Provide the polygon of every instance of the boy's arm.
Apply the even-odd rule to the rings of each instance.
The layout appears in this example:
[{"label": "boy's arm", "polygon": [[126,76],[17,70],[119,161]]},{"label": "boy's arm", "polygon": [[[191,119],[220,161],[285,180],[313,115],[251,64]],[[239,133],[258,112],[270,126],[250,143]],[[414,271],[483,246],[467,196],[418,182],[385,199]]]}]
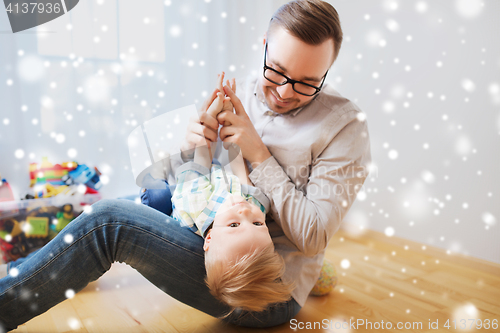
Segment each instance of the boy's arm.
[{"label": "boy's arm", "polygon": [[246,163],[239,148],[232,146],[228,150],[230,162],[231,169],[234,175],[238,177],[241,184],[248,185],[253,185],[251,181],[248,176],[250,172]]},{"label": "boy's arm", "polygon": [[[195,151],[194,158],[194,162],[203,166],[210,169],[212,162],[212,153],[209,146],[211,144],[206,140],[204,145],[196,146]],[[216,98],[212,103],[206,112],[209,115],[214,118],[222,109],[224,101],[224,95],[219,92]],[[215,144],[213,148],[215,149]]]},{"label": "boy's arm", "polygon": [[[219,74],[217,80],[217,88],[219,91],[215,99],[208,108],[206,112],[208,115],[215,119],[219,113],[225,110],[233,110],[233,105],[228,97],[225,99],[223,87],[224,73],[223,71],[222,74]],[[206,145],[196,146],[194,160],[195,162],[208,168],[210,168],[214,155],[215,151],[215,147],[210,147],[210,143],[206,140]],[[233,78],[231,87],[236,90],[235,82]],[[229,84],[229,81],[226,82]]]},{"label": "boy's arm", "polygon": [[[231,169],[234,175],[238,177],[241,184],[252,185],[251,181],[248,177],[249,173],[248,167],[245,162],[242,155],[241,150],[233,145],[224,144],[224,146],[228,151]],[[219,112],[213,115],[216,117],[218,113],[228,110],[228,111],[233,112],[234,107],[229,97],[223,98],[223,103],[222,107]],[[222,74],[218,76],[217,88],[222,92],[224,91],[222,86],[224,78],[225,73],[223,71]],[[227,85],[231,85],[231,88],[235,93],[236,89],[236,83],[233,78],[231,82],[227,81]],[[224,125],[227,126],[231,124],[226,121]]]}]

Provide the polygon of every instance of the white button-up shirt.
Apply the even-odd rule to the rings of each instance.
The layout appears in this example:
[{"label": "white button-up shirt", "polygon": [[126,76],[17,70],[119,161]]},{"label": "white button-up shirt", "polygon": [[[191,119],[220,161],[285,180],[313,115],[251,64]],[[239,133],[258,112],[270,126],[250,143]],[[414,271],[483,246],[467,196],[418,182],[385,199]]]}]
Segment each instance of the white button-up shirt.
[{"label": "white button-up shirt", "polygon": [[268,108],[255,76],[237,82],[237,93],[256,130],[269,150],[272,156],[251,171],[249,177],[253,184],[266,194],[271,203],[270,212],[267,216],[267,222],[276,250],[283,256],[286,266],[284,279],[294,281],[296,286],[291,296],[303,307],[319,275],[328,242],[338,229],[342,220],[350,208],[367,176],[371,159],[368,129],[364,115],[356,105],[327,85],[322,90],[307,106],[279,115]]}]

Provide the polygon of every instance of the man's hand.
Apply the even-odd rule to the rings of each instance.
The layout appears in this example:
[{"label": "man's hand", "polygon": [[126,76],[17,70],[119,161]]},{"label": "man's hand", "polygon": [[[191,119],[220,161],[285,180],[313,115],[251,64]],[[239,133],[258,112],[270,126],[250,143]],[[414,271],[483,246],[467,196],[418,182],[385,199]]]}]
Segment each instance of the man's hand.
[{"label": "man's hand", "polygon": [[217,141],[219,124],[215,118],[211,116],[206,112],[208,108],[216,98],[220,90],[215,89],[211,96],[206,100],[204,102],[199,112],[200,116],[199,118],[194,117],[190,119],[187,129],[186,137],[184,142],[181,146],[182,152],[187,151],[195,149],[193,148],[209,144]]},{"label": "man's hand", "polygon": [[[222,141],[237,144],[240,148],[244,158],[250,162],[254,168],[271,156],[269,151],[258,134],[239,99],[227,84],[224,88],[224,92],[229,96],[234,107],[235,113],[228,111],[221,112],[217,117],[218,122],[224,126],[221,128],[219,135]],[[227,122],[231,124],[227,126],[223,124]]]}]

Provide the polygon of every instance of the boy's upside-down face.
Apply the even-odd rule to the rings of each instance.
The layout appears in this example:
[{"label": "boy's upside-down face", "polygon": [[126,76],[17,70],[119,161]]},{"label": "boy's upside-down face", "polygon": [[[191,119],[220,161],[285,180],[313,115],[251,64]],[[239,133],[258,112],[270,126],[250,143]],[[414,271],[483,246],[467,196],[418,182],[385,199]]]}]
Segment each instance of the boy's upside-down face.
[{"label": "boy's upside-down face", "polygon": [[265,220],[265,214],[255,204],[247,202],[242,196],[230,194],[220,207],[216,214],[212,227],[205,238],[204,251],[215,251],[216,255],[230,262],[232,262],[246,254],[249,254],[255,250],[263,249],[272,242]]}]

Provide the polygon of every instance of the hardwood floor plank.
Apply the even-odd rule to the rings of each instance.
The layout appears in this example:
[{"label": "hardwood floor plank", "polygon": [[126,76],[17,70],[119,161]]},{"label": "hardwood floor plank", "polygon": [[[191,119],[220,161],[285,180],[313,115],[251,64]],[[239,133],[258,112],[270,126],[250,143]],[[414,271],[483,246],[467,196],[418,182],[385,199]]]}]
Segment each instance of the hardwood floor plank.
[{"label": "hardwood floor plank", "polygon": [[88,331],[83,324],[71,302],[70,301],[66,301],[59,304],[51,309],[51,316],[55,324],[57,332],[79,332],[83,333]]},{"label": "hardwood floor plank", "polygon": [[46,313],[34,318],[24,324],[20,326],[15,330],[11,331],[14,333],[29,332],[37,332],[44,333],[57,332],[56,326],[51,316]]},{"label": "hardwood floor plank", "polygon": [[494,304],[475,298],[468,300],[473,304],[486,316],[491,316],[499,318],[499,328],[500,326],[500,306],[499,302],[496,302],[496,304]]},{"label": "hardwood floor plank", "polygon": [[500,289],[492,287],[486,285],[479,289],[476,285],[476,281],[465,277],[450,273],[450,272],[437,271],[430,274],[423,276],[422,279],[428,281],[445,284],[455,292],[459,292],[471,298],[478,297],[482,299],[500,300]]}]

